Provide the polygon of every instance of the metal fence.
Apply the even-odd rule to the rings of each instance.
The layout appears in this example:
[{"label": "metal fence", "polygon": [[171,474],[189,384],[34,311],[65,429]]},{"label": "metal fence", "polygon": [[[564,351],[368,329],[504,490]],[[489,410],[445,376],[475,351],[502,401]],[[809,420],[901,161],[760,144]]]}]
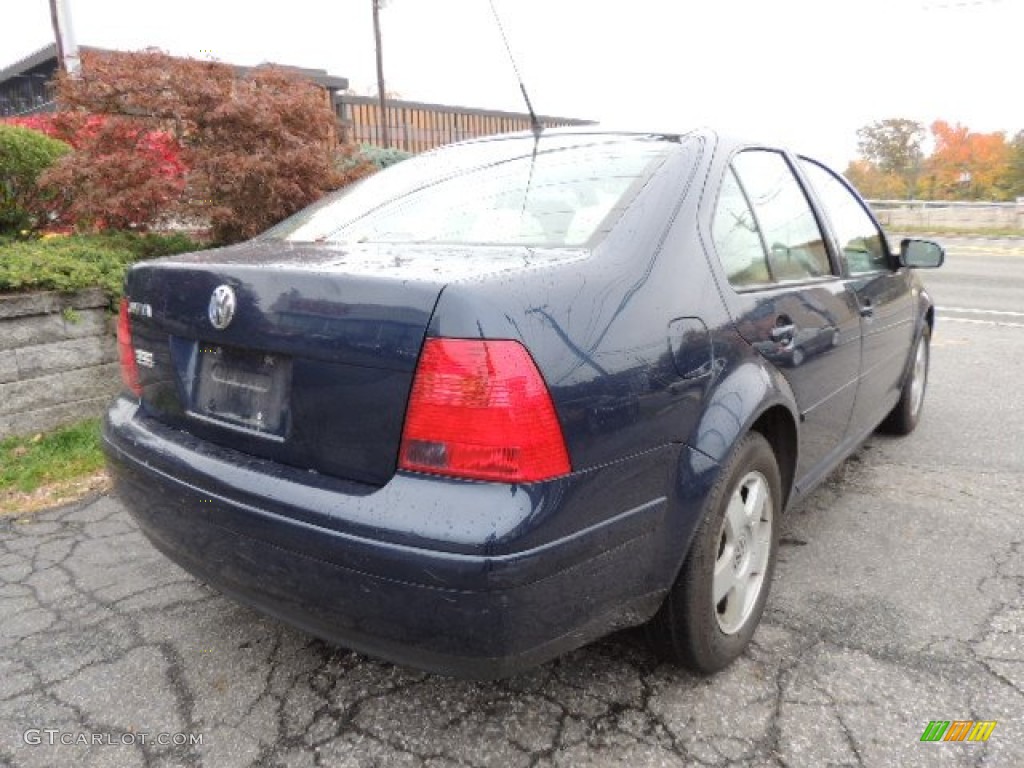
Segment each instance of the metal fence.
[{"label": "metal fence", "polygon": [[[385,103],[390,147],[414,153],[425,151],[441,145],[470,138],[508,132],[527,130],[531,127],[529,114],[468,108],[446,105],[398,100],[389,100]],[[379,104],[377,98],[346,95],[338,95],[334,104],[344,138],[354,142],[383,146]],[[563,126],[588,125],[590,121],[548,116],[539,116],[540,123],[546,128]]]},{"label": "metal fence", "polygon": [[52,90],[49,84],[49,76],[41,73],[14,76],[0,84],[0,117],[9,117],[22,116],[52,109],[53,101]]}]

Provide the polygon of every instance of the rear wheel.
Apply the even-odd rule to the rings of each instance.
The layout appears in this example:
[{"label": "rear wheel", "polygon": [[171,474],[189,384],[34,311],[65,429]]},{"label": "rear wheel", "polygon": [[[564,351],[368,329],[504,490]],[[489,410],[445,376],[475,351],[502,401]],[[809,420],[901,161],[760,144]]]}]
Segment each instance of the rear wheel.
[{"label": "rear wheel", "polygon": [[925,324],[914,349],[911,367],[905,380],[899,401],[887,417],[882,426],[884,430],[897,435],[907,435],[915,429],[919,421],[924,399],[927,382],[930,354],[930,327]]},{"label": "rear wheel", "polygon": [[763,436],[755,432],[745,436],[739,444],[711,495],[708,510],[700,524],[681,571],[658,613],[648,626],[648,635],[657,652],[669,661],[680,663],[695,671],[707,674],[720,670],[741,654],[748,644],[760,620],[770,587],[778,543],[778,517],[781,511],[781,479],[777,461],[770,445]]}]

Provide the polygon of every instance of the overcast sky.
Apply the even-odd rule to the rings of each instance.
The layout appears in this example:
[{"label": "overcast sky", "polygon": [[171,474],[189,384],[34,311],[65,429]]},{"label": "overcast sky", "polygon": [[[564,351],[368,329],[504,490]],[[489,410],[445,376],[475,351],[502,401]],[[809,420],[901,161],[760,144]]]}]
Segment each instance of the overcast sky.
[{"label": "overcast sky", "polygon": [[[928,124],[936,118],[962,122],[975,131],[1024,130],[1021,94],[1024,81],[1024,0],[567,0],[495,0],[536,110],[546,114],[587,118],[625,127],[679,130],[696,125],[710,125],[790,146],[843,168],[856,152],[856,128],[884,117],[908,117]],[[354,89],[370,94],[375,86],[370,0],[298,0],[255,2],[236,0],[175,0],[166,3],[131,0],[68,0],[79,44],[131,50],[154,46],[172,53],[247,65],[267,61],[322,69],[349,78]],[[522,111],[520,94],[486,0],[390,0],[382,12],[386,87],[407,99]],[[52,41],[48,0],[0,0],[0,69]]]}]

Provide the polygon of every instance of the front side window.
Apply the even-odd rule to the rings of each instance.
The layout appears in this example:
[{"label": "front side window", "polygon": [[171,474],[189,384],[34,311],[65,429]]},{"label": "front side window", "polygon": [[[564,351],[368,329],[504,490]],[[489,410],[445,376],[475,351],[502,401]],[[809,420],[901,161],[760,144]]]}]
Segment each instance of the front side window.
[{"label": "front side window", "polygon": [[779,152],[764,150],[749,150],[741,153],[733,159],[733,169],[749,200],[768,251],[769,268],[775,281],[790,281],[811,279],[831,275],[832,271],[824,238],[810,204],[784,156]]},{"label": "front side window", "polygon": [[264,237],[306,242],[379,243],[512,244],[534,246],[582,246],[616,220],[646,180],[680,144],[660,137],[571,137],[556,136],[535,142],[532,137],[450,147],[404,161],[372,176],[360,184],[302,212],[267,232]]},{"label": "front side window", "polygon": [[843,256],[852,275],[891,269],[881,232],[856,197],[832,172],[815,162],[801,158],[800,164],[823,205],[841,247]]}]

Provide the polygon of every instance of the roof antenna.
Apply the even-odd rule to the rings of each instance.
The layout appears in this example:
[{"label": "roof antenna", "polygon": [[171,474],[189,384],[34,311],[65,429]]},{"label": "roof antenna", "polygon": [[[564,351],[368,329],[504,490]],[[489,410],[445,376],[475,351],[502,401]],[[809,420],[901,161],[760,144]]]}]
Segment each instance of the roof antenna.
[{"label": "roof antenna", "polygon": [[531,119],[531,127],[536,139],[539,139],[541,133],[543,128],[533,108],[529,97],[518,68],[493,0],[489,0],[489,3],[514,71],[517,79]]}]

